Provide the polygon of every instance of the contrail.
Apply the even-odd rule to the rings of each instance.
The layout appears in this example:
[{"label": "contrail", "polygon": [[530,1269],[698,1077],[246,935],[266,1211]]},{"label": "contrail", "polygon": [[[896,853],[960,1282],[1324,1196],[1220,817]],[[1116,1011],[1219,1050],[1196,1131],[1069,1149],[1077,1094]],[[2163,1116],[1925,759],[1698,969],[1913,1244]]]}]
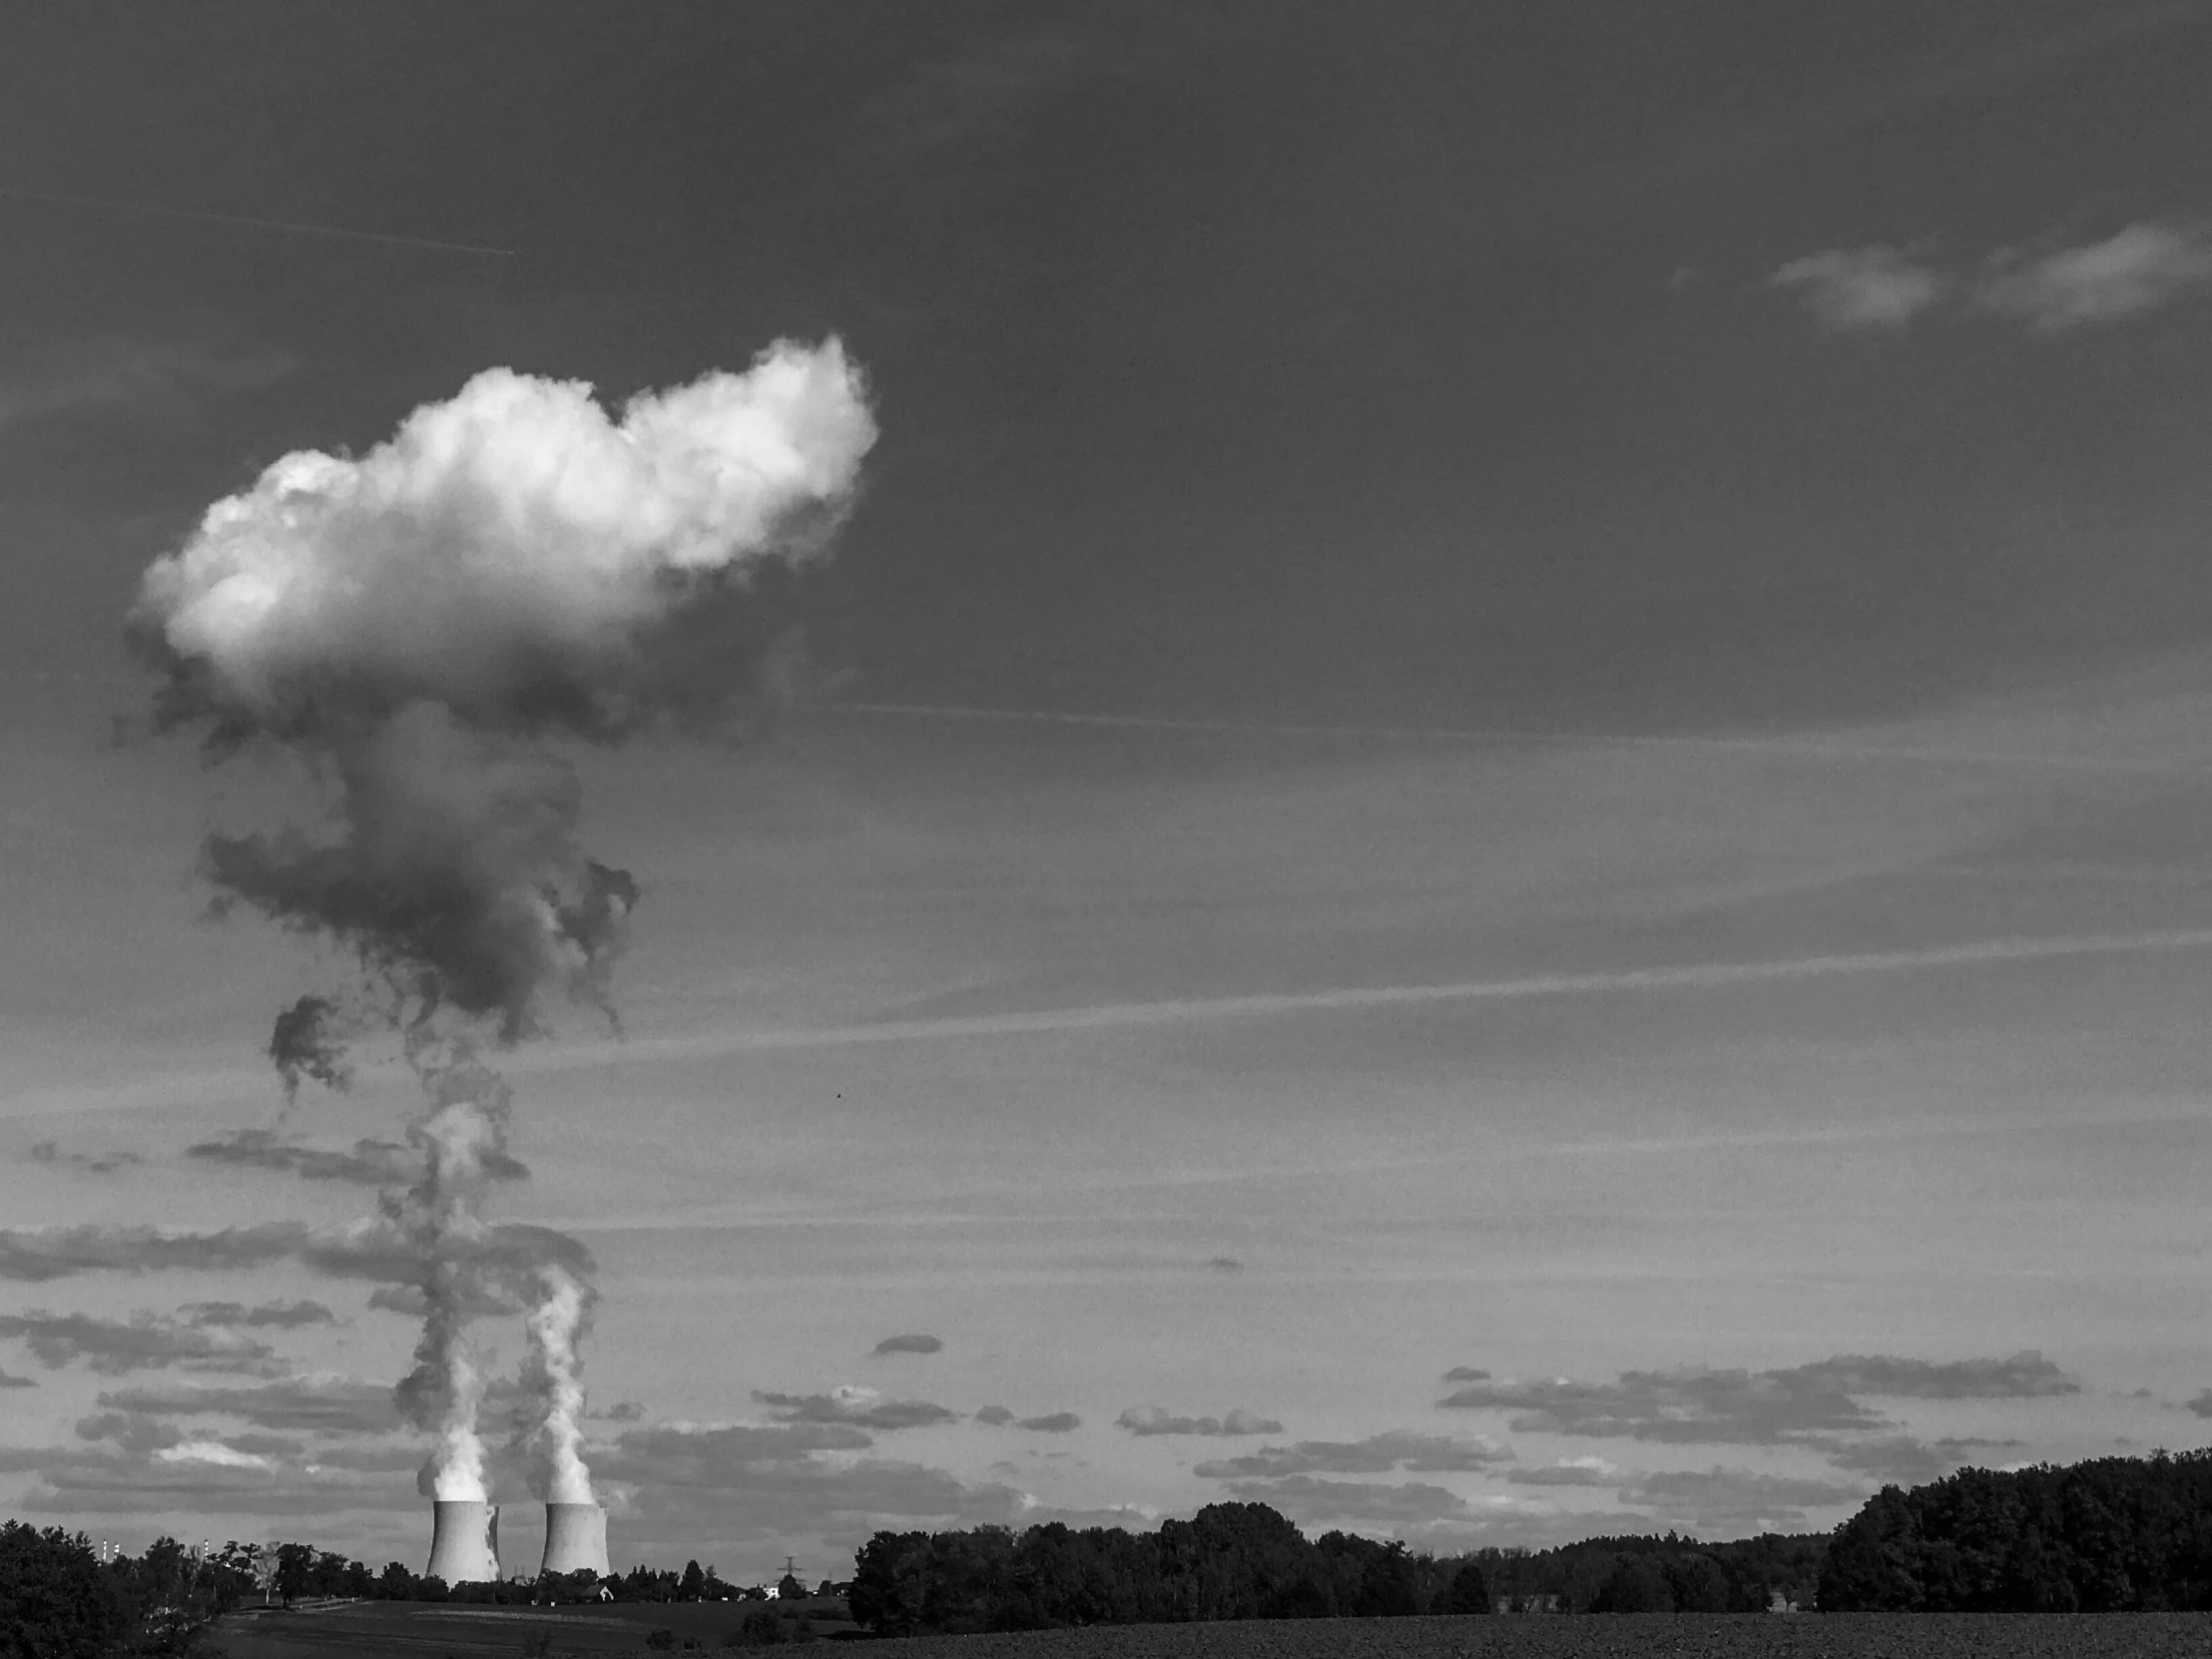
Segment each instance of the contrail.
[{"label": "contrail", "polygon": [[1844,760],[1997,767],[2022,766],[2113,773],[2170,774],[2197,764],[2193,757],[2169,761],[2061,754],[1902,747],[1790,737],[1578,733],[1499,728],[1272,723],[1221,719],[1073,713],[951,705],[844,701],[821,706],[831,713],[994,724],[1030,724],[1111,730],[1128,729],[1190,734],[1509,744],[1566,748],[1654,748],[1682,751],[1775,753]]},{"label": "contrail", "polygon": [[[1699,990],[1799,980],[2109,955],[2212,949],[2212,927],[2141,933],[2002,938],[1913,949],[1738,962],[1710,963],[1424,984],[1343,987],[1311,991],[1100,1004],[1053,1009],[753,1032],[720,1032],[631,1042],[629,1054],[693,1055],[815,1049],[888,1043],[1009,1037],[1142,1028],[1290,1015],[1661,990]],[[618,1063],[618,1056],[591,1055],[570,1063]]]},{"label": "contrail", "polygon": [[299,222],[277,221],[254,217],[174,208],[116,200],[0,187],[0,198],[243,227],[482,257],[512,258],[514,250],[364,231]]}]

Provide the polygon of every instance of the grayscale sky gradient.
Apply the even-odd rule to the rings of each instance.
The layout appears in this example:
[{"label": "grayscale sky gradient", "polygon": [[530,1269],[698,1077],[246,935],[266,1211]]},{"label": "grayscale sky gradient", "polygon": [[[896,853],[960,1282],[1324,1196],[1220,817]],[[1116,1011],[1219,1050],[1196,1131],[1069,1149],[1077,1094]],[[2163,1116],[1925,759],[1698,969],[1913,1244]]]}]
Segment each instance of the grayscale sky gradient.
[{"label": "grayscale sky gradient", "polygon": [[511,1058],[520,1159],[497,1213],[573,1231],[599,1259],[604,1300],[585,1357],[616,1556],[837,1573],[873,1527],[1180,1513],[1228,1495],[1437,1547],[1681,1526],[1715,1535],[1835,1523],[1882,1479],[2212,1439],[2205,1006],[2212,979],[2212,5],[2033,0],[1268,4],[285,4],[25,9],[0,24],[0,1509],[123,1537],[302,1535],[379,1561],[427,1549],[413,1441],[388,1415],[412,1328],[267,1231],[199,1251],[124,1231],[340,1226],[369,1210],[412,1087],[394,1062],[284,1118],[262,1052],[272,1010],[335,970],[267,924],[208,921],[194,848],[281,781],[151,738],[119,628],[144,565],[288,449],[364,448],[489,364],[593,381],[611,399],[835,330],[870,374],[882,435],[812,633],[816,692],[747,747],[655,742],[584,756],[589,840],[644,884],[613,1042],[585,1010]]}]

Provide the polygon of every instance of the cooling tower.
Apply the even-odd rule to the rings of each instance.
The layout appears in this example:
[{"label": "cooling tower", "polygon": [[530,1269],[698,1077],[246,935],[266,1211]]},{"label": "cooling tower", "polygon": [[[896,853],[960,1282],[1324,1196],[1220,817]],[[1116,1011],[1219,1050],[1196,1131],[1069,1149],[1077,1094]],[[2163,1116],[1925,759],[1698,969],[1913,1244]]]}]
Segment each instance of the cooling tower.
[{"label": "cooling tower", "polygon": [[501,1577],[497,1551],[497,1507],[484,1501],[440,1500],[434,1503],[433,1543],[426,1572],[452,1585],[464,1582],[495,1582]]},{"label": "cooling tower", "polygon": [[606,1512],[594,1503],[556,1502],[547,1504],[545,1549],[541,1573],[566,1573],[587,1568],[603,1577],[609,1574],[606,1539]]}]

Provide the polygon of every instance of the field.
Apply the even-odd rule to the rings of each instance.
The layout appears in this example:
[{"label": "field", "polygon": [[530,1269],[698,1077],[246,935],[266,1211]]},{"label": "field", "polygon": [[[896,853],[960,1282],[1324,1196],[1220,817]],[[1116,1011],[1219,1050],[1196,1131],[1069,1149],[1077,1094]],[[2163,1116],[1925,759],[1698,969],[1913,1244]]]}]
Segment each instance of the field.
[{"label": "field", "polygon": [[[223,1621],[216,1640],[230,1659],[351,1659],[384,1654],[460,1659],[517,1659],[527,1643],[544,1634],[556,1655],[646,1654],[645,1637],[656,1628],[672,1629],[679,1652],[687,1639],[715,1652],[756,1603],[625,1604],[544,1608],[369,1601],[287,1612],[278,1610],[239,1613]],[[848,1621],[827,1618],[818,1604],[812,1622],[822,1635],[853,1629]],[[842,1642],[815,1650],[825,1655],[841,1650]]]},{"label": "field", "polygon": [[[1735,1659],[2197,1659],[2212,1654],[2212,1613],[2094,1616],[1907,1615],[1472,1617],[1382,1620],[1269,1621],[1204,1625],[1138,1626],[984,1636],[916,1638],[862,1650],[905,1659],[1627,1659],[1672,1655]],[[380,1654],[512,1659],[542,1631],[560,1654],[645,1653],[645,1634],[660,1627],[715,1651],[745,1611],[732,1604],[609,1606],[560,1610],[367,1603],[310,1613],[243,1615],[226,1622],[220,1640],[233,1659],[345,1659]]]}]

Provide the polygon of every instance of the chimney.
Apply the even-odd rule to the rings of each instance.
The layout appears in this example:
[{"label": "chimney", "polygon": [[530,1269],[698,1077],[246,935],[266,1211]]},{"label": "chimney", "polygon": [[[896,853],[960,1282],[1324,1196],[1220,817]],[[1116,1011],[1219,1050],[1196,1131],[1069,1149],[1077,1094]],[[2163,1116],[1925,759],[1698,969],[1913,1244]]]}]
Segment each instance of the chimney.
[{"label": "chimney", "polygon": [[433,1543],[426,1572],[451,1585],[464,1582],[495,1582],[501,1577],[497,1549],[497,1506],[481,1500],[439,1500],[434,1503]]},{"label": "chimney", "polygon": [[591,1503],[551,1502],[546,1508],[546,1541],[541,1573],[566,1573],[587,1568],[603,1577],[609,1574],[606,1538],[606,1513],[600,1506]]}]

